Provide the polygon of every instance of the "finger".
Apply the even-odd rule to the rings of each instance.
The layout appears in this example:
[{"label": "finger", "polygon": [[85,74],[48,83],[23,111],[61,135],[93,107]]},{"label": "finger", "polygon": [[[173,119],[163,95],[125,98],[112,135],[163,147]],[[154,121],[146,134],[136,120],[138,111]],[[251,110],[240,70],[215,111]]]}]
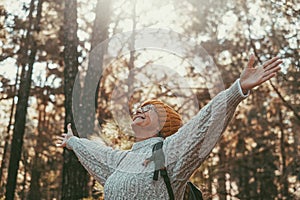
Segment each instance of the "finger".
[{"label": "finger", "polygon": [[270,74],[264,77],[263,76],[262,83],[270,79],[276,75],[276,73],[270,73]]},{"label": "finger", "polygon": [[273,58],[266,61],[263,65],[264,68],[266,68],[266,67],[279,59],[280,58],[276,56],[276,57]]},{"label": "finger", "polygon": [[[68,134],[66,133],[61,134],[62,137],[64,137]],[[61,136],[56,136],[59,137]]]},{"label": "finger", "polygon": [[249,60],[247,67],[250,68],[254,68],[254,65],[256,58],[254,54],[251,54]]},{"label": "finger", "polygon": [[275,67],[277,68],[273,68],[273,69],[268,71],[264,73],[263,78],[267,77],[271,74],[275,74],[281,69],[280,66]]},{"label": "finger", "polygon": [[57,136],[56,139],[59,140],[64,140],[65,138],[66,137]]},{"label": "finger", "polygon": [[72,132],[71,125],[71,123],[68,123],[67,127],[68,131],[69,132],[67,133]]},{"label": "finger", "polygon": [[56,146],[58,147],[60,147],[64,144],[60,143],[57,143]]},{"label": "finger", "polygon": [[269,65],[264,68],[266,71],[270,70],[274,68],[275,68],[282,63],[282,60],[276,60],[276,61]]}]

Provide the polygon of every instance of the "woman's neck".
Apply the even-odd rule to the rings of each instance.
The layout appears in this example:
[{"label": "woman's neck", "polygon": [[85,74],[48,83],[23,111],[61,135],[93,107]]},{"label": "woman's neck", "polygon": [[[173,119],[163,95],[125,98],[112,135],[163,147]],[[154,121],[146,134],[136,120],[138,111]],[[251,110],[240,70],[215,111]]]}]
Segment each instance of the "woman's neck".
[{"label": "woman's neck", "polygon": [[138,138],[140,137],[135,137],[135,142],[138,142],[146,140],[154,137],[158,137],[156,133],[155,135],[154,135],[147,137],[142,137]]}]

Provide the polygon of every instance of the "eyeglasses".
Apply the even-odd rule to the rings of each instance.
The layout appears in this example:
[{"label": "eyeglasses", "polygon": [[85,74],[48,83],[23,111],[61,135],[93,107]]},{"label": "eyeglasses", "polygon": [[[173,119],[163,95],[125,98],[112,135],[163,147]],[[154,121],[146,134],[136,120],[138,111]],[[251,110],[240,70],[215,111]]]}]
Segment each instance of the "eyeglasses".
[{"label": "eyeglasses", "polygon": [[131,113],[133,114],[131,115],[135,115],[139,113],[145,113],[151,110],[155,110],[155,106],[151,104],[147,104],[149,105],[146,105],[137,109]]}]

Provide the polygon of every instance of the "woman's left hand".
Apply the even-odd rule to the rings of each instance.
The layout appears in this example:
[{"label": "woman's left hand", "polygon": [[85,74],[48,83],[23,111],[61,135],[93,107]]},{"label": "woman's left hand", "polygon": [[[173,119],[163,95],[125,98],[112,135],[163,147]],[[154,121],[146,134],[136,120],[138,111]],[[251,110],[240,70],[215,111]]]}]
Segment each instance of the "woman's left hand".
[{"label": "woman's left hand", "polygon": [[243,71],[241,74],[240,78],[240,82],[242,89],[244,93],[247,93],[247,91],[263,83],[276,75],[277,72],[281,69],[279,65],[282,63],[282,59],[281,61],[278,57],[275,57],[266,61],[262,66],[254,66],[255,60],[256,59],[254,55],[251,55],[247,66]]},{"label": "woman's left hand", "polygon": [[71,126],[71,124],[70,122],[67,126],[68,133],[67,131],[67,133],[63,133],[62,136],[57,136],[56,140],[57,138],[57,141],[56,146],[59,147],[66,147],[67,141],[70,138],[74,136]]}]

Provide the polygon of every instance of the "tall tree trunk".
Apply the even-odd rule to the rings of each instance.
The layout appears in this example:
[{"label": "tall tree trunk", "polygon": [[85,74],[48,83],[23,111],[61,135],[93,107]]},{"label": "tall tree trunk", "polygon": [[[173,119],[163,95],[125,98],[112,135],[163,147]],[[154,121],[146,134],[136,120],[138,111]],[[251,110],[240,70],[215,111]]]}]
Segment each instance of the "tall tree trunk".
[{"label": "tall tree trunk", "polygon": [[[91,52],[89,56],[89,60],[87,72],[85,77],[84,86],[82,90],[82,101],[81,99],[82,110],[80,111],[84,114],[79,114],[79,127],[78,131],[81,137],[86,137],[90,134],[94,132],[94,125],[95,120],[97,103],[99,86],[99,76],[103,70],[103,57],[107,49],[107,43],[103,42],[108,38],[108,29],[110,17],[111,0],[98,0],[95,12],[96,16],[94,23],[93,28],[91,43]],[[100,127],[102,121],[100,119]],[[94,86],[97,84],[97,87]]]},{"label": "tall tree trunk", "polygon": [[41,102],[39,107],[38,126],[38,132],[35,150],[35,155],[33,159],[33,164],[31,170],[31,176],[30,187],[28,197],[29,200],[41,199],[40,183],[40,179],[42,171],[42,162],[40,158],[40,154],[42,153],[43,149],[43,143],[42,139],[43,135],[42,135],[44,128],[45,121],[46,109],[47,102]]},{"label": "tall tree trunk", "polygon": [[218,154],[220,161],[220,163],[223,167],[218,168],[221,169],[218,173],[218,185],[217,192],[220,200],[226,200],[227,193],[226,190],[226,176],[225,176],[227,169],[226,157],[225,152],[226,146],[224,141],[223,139],[220,143],[220,149]]},{"label": "tall tree trunk", "polygon": [[[42,7],[43,0],[39,0],[36,10],[37,12],[35,21],[33,22],[32,14],[34,10],[34,6],[35,0],[32,0],[30,6],[29,24],[28,31],[26,38],[25,50],[23,55],[26,60],[23,60],[21,77],[20,82],[20,87],[18,93],[18,101],[16,107],[15,120],[11,148],[15,151],[11,151],[8,171],[8,175],[5,195],[7,200],[11,200],[14,199],[14,193],[16,186],[17,173],[19,168],[19,163],[21,156],[21,152],[23,144],[23,139],[25,128],[28,100],[31,84],[31,80],[33,67],[37,50],[37,45],[35,41],[32,36],[32,31],[39,32],[39,25],[41,17]],[[33,29],[31,32],[32,25],[33,23]]]},{"label": "tall tree trunk", "polygon": [[[129,70],[132,70],[134,68],[135,54],[135,48],[136,32],[136,27],[137,23],[136,18],[136,0],[133,0],[132,9],[132,24],[133,22],[131,38],[129,44],[130,53],[129,64]],[[128,81],[131,81],[130,76]],[[131,82],[129,82],[130,85],[128,86],[131,86]]]},{"label": "tall tree trunk", "polygon": [[28,199],[31,200],[41,199],[41,193],[39,184],[39,180],[41,175],[41,171],[38,166],[38,162],[40,162],[37,157],[34,158],[33,168],[31,169],[31,173],[30,190],[28,195]]},{"label": "tall tree trunk", "polygon": [[[238,172],[239,176],[238,175],[239,180],[239,184],[241,189],[239,189],[239,192],[238,197],[242,199],[246,199],[251,197],[250,194],[251,196],[250,192],[251,190],[249,186],[249,179],[250,179],[248,170],[246,167],[247,163],[243,164],[243,162],[248,162],[246,159],[246,161],[241,158],[238,158],[241,160],[235,165],[238,165],[243,166],[235,170]],[[232,167],[234,168],[235,166],[233,165]]]},{"label": "tall tree trunk", "polygon": [[[78,54],[77,50],[78,44],[77,31],[78,27],[77,22],[77,0],[65,0],[64,27],[64,61],[65,65],[64,72],[64,81],[65,103],[65,130],[67,133],[67,124],[71,122],[74,129],[74,123],[72,111],[72,104],[75,104],[75,108],[79,103],[72,100],[72,94],[73,90],[79,90],[79,85],[74,85],[75,80],[78,70]],[[74,153],[68,149],[64,149],[63,155],[64,159],[63,172],[62,199],[68,199],[72,200],[81,199],[88,196],[88,183],[89,177],[87,172],[84,168],[80,163]],[[75,129],[74,134],[78,135]]]},{"label": "tall tree trunk", "polygon": [[288,194],[289,194],[288,190],[289,186],[289,183],[287,179],[288,178],[286,161],[285,144],[285,137],[284,130],[285,128],[283,122],[284,118],[283,120],[282,112],[280,106],[279,107],[278,112],[279,116],[279,120],[280,132],[281,135],[280,140],[280,148],[282,164],[282,174],[283,180],[281,181],[282,183],[283,188],[282,189],[282,196],[286,198],[288,198]]},{"label": "tall tree trunk", "polygon": [[[134,75],[133,70],[135,66],[134,67],[135,55],[135,49],[136,31],[136,27],[137,23],[136,16],[136,0],[133,0],[132,7],[132,21],[133,25],[132,26],[132,30],[131,37],[129,43],[130,56],[128,65],[129,71],[129,75],[127,80],[128,90],[128,94],[131,94],[133,90]],[[130,96],[127,96],[128,100],[130,99]]]},{"label": "tall tree trunk", "polygon": [[[6,163],[9,150],[9,145],[11,141],[11,127],[14,114],[15,106],[15,98],[14,98],[17,94],[14,95],[12,99],[12,103],[11,107],[10,114],[9,122],[7,128],[7,135],[5,139],[4,151],[2,157],[1,165],[0,170],[0,193],[2,193],[4,188],[3,185],[3,181],[4,179],[2,178],[3,174],[4,167],[5,169],[7,165],[7,163]],[[14,86],[16,90],[17,86],[19,78],[19,67],[18,65],[16,75],[15,85]]]},{"label": "tall tree trunk", "polygon": [[[212,188],[213,184],[213,171],[212,167],[213,168],[212,164],[212,160],[210,159],[208,160],[209,164],[207,168],[208,168],[208,192],[211,194],[213,194],[213,186]],[[213,199],[212,198],[212,195],[210,195],[209,200]]]},{"label": "tall tree trunk", "polygon": [[23,178],[24,176],[22,184],[22,190],[20,196],[21,199],[23,200],[27,199],[26,196],[26,188],[27,172],[27,167],[28,163],[27,162],[28,155],[24,150],[22,153],[22,160],[24,167]]},{"label": "tall tree trunk", "polygon": [[94,22],[93,29],[92,37],[91,42],[91,50],[92,50],[98,45],[106,39],[107,39],[108,35],[108,28],[110,20],[111,1],[109,0],[98,0],[97,3],[95,13],[96,13],[96,17]]}]

